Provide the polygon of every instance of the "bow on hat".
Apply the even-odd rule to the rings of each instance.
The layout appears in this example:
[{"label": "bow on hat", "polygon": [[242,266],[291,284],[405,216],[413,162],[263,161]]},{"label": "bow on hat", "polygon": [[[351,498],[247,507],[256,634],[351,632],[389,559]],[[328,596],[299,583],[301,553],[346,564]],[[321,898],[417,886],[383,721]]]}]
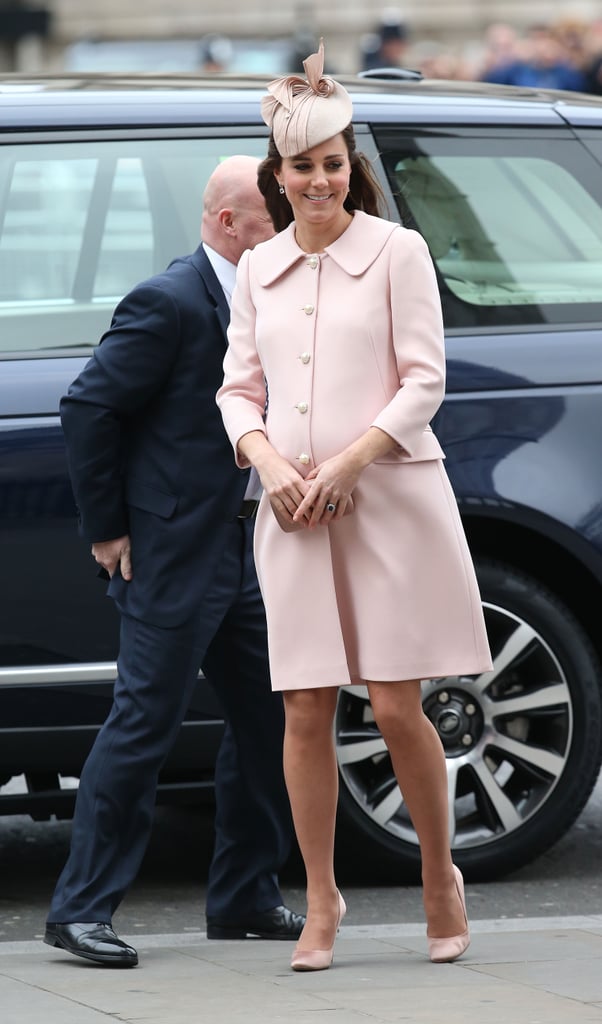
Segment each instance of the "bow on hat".
[{"label": "bow on hat", "polygon": [[271,129],[276,147],[281,156],[288,157],[298,155],[338,134],[351,122],[353,109],[350,96],[342,86],[331,78],[323,75],[324,59],[324,40],[320,40],[318,52],[310,55],[302,63],[308,79],[293,75],[273,80],[268,86],[268,95],[261,100],[261,111],[264,121]]}]

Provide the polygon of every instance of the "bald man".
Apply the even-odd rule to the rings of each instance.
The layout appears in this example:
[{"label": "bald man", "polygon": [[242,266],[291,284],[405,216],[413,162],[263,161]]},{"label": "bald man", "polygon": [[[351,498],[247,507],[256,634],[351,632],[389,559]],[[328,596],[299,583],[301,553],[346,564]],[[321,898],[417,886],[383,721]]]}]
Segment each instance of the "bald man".
[{"label": "bald man", "polygon": [[108,332],[60,404],[71,479],[82,530],[121,616],[118,671],[112,708],[94,743],[81,775],[74,815],[70,853],[53,896],[43,941],[93,962],[115,967],[133,967],[139,962],[136,950],[118,937],[112,926],[113,914],[137,875],[151,832],[158,774],[184,719],[200,669],[219,697],[226,725],[216,764],[216,836],[206,904],[208,938],[297,939],[305,920],[283,905],[276,874],[291,850],[292,826],[282,770],[283,711],[280,696],[271,693],[264,612],[253,564],[252,542],[257,486],[247,471],[237,470],[214,396],[222,380],[231,291],[241,253],[275,234],[256,183],[258,160],[238,155],[219,164],[208,181],[204,197],[201,243],[193,254],[174,260],[164,272],[136,286],[117,306]]}]

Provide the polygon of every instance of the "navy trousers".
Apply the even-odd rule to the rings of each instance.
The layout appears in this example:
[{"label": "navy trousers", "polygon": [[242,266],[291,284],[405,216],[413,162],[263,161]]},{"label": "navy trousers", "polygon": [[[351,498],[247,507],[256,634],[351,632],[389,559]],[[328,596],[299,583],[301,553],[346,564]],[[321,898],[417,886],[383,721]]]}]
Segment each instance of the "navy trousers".
[{"label": "navy trousers", "polygon": [[176,737],[189,703],[200,667],[223,704],[226,726],[216,765],[216,838],[207,891],[207,913],[227,919],[275,907],[282,902],[276,873],[290,852],[293,833],[291,815],[282,772],[283,707],[281,697],[270,690],[265,617],[252,560],[252,521],[237,520],[230,524],[230,535],[213,586],[191,621],[176,629],[164,629],[122,615],[118,671],[112,708],[91,750],[81,775],[73,821],[70,854],[54,891],[48,922],[108,922],[138,873],[152,830],[158,773]]}]

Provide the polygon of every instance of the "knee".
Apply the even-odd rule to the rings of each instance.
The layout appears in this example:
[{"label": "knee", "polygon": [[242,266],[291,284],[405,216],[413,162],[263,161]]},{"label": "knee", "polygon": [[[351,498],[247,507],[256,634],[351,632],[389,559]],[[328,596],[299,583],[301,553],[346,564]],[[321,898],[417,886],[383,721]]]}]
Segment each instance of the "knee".
[{"label": "knee", "polygon": [[424,717],[421,705],[414,700],[407,701],[400,698],[399,692],[395,692],[394,684],[388,692],[385,686],[378,694],[371,694],[371,703],[375,721],[385,741],[389,738],[399,740],[412,737],[419,728]]},{"label": "knee", "polygon": [[377,706],[373,708],[374,718],[381,734],[386,742],[389,736],[399,736],[400,732],[403,732],[403,722],[398,708],[392,706],[387,701],[377,702]]},{"label": "knee", "polygon": [[332,725],[337,694],[331,695],[328,690],[317,689],[315,690],[301,690],[287,692],[284,697],[285,711],[286,734],[289,738],[294,737],[307,740],[319,737],[321,739],[332,734]]}]

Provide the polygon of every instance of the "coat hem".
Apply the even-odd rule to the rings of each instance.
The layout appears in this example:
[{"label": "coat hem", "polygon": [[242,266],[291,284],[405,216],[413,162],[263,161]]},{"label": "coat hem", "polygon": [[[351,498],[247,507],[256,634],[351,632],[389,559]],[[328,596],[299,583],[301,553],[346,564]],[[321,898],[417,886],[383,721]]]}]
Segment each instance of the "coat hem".
[{"label": "coat hem", "polygon": [[354,685],[366,685],[366,681],[383,682],[397,682],[419,680],[423,681],[458,676],[477,676],[494,669],[490,659],[483,659],[468,667],[464,660],[462,668],[449,668],[433,667],[425,669],[424,665],[412,674],[407,667],[393,669],[389,666],[378,668],[375,672],[350,676],[347,668],[325,674],[322,667],[318,676],[312,676],[311,669],[304,674],[303,679],[293,680],[289,677],[281,686],[272,678],[272,691],[283,692],[288,690],[339,687]]}]

